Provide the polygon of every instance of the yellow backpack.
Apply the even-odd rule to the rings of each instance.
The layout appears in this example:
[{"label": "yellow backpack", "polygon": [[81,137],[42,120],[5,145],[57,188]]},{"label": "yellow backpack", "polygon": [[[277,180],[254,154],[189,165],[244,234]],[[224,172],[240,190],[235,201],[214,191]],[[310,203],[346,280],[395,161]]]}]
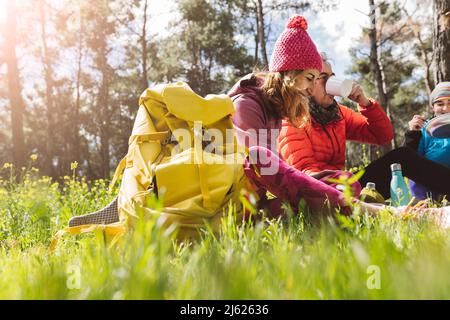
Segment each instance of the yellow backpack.
[{"label": "yellow backpack", "polygon": [[[231,119],[234,109],[232,102],[227,95],[209,95],[204,98],[198,95],[184,82],[178,82],[173,84],[161,85],[146,90],[140,97],[139,108],[129,142],[128,152],[117,168],[112,186],[123,170],[123,176],[118,199],[118,204],[120,220],[133,224],[137,207],[141,207],[147,215],[165,215],[167,225],[175,224],[180,227],[180,237],[190,236],[204,225],[205,220],[215,229],[223,212],[224,207],[232,200],[239,204],[238,199],[240,188],[247,184],[243,171],[245,150],[237,145],[236,137]],[[149,190],[157,193],[158,198],[162,199],[164,208],[162,213],[146,206],[146,199],[150,194]]]},{"label": "yellow backpack", "polygon": [[[234,109],[231,99],[226,95],[209,95],[204,98],[198,95],[183,81],[172,84],[159,85],[145,90],[139,100],[139,108],[129,142],[128,152],[117,167],[111,186],[112,188],[121,174],[123,175],[118,197],[119,222],[105,225],[88,225],[66,228],[59,233],[57,239],[64,233],[78,234],[91,231],[99,228],[109,235],[121,235],[138,217],[138,210],[143,210],[145,216],[165,216],[165,226],[177,225],[179,238],[194,237],[198,236],[198,229],[207,223],[216,231],[226,206],[232,201],[237,207],[237,212],[242,215],[242,209],[239,197],[242,188],[251,189],[242,169],[246,151],[243,147],[238,146],[235,133],[231,119]],[[147,201],[153,192],[163,201],[163,211],[156,210],[147,206]]]}]

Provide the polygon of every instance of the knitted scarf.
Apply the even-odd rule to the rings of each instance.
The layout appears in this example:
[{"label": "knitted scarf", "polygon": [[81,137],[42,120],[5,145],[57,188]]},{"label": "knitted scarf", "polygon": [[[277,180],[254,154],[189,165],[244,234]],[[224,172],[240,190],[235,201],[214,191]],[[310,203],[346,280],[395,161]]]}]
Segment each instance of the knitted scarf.
[{"label": "knitted scarf", "polygon": [[326,125],[334,121],[337,121],[341,119],[341,118],[338,105],[336,101],[334,99],[332,104],[326,107],[318,106],[314,100],[315,99],[310,99],[309,107],[309,111],[311,115],[312,118],[317,122],[322,125]]}]

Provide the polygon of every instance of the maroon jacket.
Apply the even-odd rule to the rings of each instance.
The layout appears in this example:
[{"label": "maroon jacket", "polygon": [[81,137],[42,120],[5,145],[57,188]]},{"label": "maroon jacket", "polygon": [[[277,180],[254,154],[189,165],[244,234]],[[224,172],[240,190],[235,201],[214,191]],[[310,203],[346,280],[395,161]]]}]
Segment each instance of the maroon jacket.
[{"label": "maroon jacket", "polygon": [[264,101],[262,97],[262,92],[260,88],[263,83],[263,78],[257,78],[254,74],[249,74],[238,81],[228,93],[232,100],[235,108],[235,113],[232,119],[237,132],[237,136],[239,143],[248,147],[258,145],[266,148],[277,154],[277,140],[281,127],[281,121],[275,119],[269,115],[264,107]]}]

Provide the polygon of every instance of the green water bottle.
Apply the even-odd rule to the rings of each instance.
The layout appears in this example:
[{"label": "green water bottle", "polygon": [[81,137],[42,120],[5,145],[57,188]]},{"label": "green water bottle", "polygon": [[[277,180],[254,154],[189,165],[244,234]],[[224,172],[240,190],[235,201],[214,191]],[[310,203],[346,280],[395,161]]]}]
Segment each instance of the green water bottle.
[{"label": "green water bottle", "polygon": [[391,202],[393,206],[403,206],[408,205],[411,199],[410,194],[402,173],[401,165],[399,163],[395,163],[391,165],[392,177],[390,185]]}]

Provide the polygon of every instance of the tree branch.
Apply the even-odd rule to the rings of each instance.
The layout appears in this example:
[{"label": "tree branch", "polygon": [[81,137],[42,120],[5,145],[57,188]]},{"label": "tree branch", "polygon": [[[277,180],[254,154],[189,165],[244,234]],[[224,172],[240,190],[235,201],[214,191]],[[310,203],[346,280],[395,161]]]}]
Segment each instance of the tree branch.
[{"label": "tree branch", "polygon": [[370,53],[366,53],[361,50],[362,49],[358,49],[357,48],[356,53],[366,57],[369,58],[370,58]]},{"label": "tree branch", "polygon": [[268,5],[266,8],[270,11],[274,10],[277,11],[285,11],[290,9],[297,10],[305,10],[311,8],[311,4],[309,3],[298,3],[298,4],[287,1],[288,2],[276,3],[272,3],[272,5]]},{"label": "tree branch", "polygon": [[399,29],[393,32],[388,36],[383,39],[380,40],[379,45],[380,46],[381,46],[390,40],[391,40],[402,32],[404,28],[408,28],[407,23],[404,23]]},{"label": "tree branch", "polygon": [[367,14],[364,12],[358,9],[353,9],[356,11],[366,16],[370,16],[371,15]]},{"label": "tree branch", "polygon": [[111,10],[110,4],[107,0],[106,2],[106,6],[108,10],[116,21],[117,22],[122,25],[132,33],[140,37],[141,35],[137,32],[131,28],[129,26],[125,21],[126,20],[121,20],[112,9]]}]

